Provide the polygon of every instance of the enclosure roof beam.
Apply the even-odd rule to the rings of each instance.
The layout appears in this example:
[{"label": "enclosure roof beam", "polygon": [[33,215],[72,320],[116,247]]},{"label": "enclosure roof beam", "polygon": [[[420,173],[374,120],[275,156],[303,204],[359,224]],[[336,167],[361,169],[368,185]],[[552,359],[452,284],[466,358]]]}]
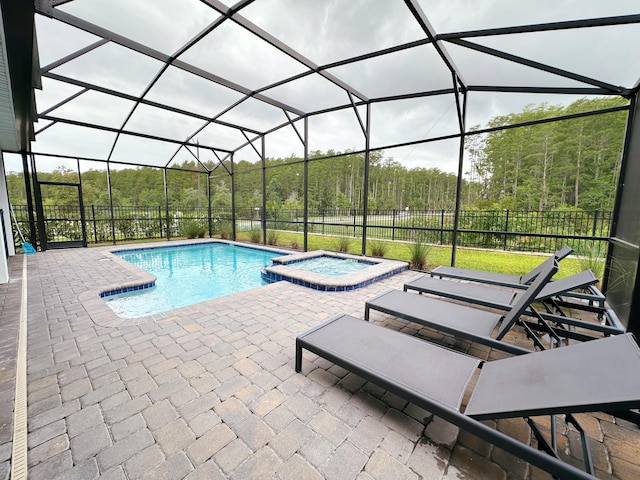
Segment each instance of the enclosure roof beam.
[{"label": "enclosure roof beam", "polygon": [[621,93],[614,92],[608,89],[584,87],[557,87],[509,86],[487,85],[468,85],[468,91],[489,92],[514,93],[531,93],[554,94],[598,95],[604,95],[627,96],[633,92],[626,89]]},{"label": "enclosure roof beam", "polygon": [[227,167],[224,162],[224,160],[219,157],[217,153],[218,152],[213,152],[216,157],[218,161],[218,165],[214,166],[214,168],[210,171],[209,176],[220,166],[222,166],[226,171],[228,175],[231,175],[231,171]]},{"label": "enclosure roof beam", "polygon": [[35,133],[36,136],[40,133],[46,130],[57,123],[58,122],[52,121],[49,122],[49,123],[38,130]]},{"label": "enclosure roof beam", "polygon": [[628,15],[587,19],[537,24],[497,28],[455,32],[440,34],[436,35],[436,40],[446,40],[466,38],[505,35],[512,34],[542,32],[558,30],[563,30],[581,28],[609,26],[640,23],[640,14]]},{"label": "enclosure roof beam", "polygon": [[[46,78],[49,78],[72,85],[78,86],[87,89],[125,99],[131,101],[139,100],[143,104],[202,120],[207,121],[238,130],[244,130],[250,133],[259,134],[262,132],[256,130],[195,113],[158,102],[152,101],[145,98],[141,98],[115,90],[99,86],[88,82],[82,81],[51,72],[47,72],[42,75]],[[50,108],[47,113],[51,110]]]},{"label": "enclosure roof beam", "polygon": [[449,42],[477,51],[506,60],[560,76],[584,83],[599,87],[610,91],[621,96],[625,89],[619,86],[616,86],[588,77],[554,67],[538,62],[504,52],[498,50],[461,39],[450,39]]},{"label": "enclosure roof beam", "polygon": [[[186,146],[196,146],[199,144],[154,135],[146,134],[139,132],[125,130],[117,128],[100,125],[52,116],[46,115],[41,115],[39,118],[60,123],[111,132],[118,134],[122,134],[159,141]],[[219,148],[208,145],[202,146],[211,150],[215,150],[227,153],[231,153],[230,150]]]},{"label": "enclosure roof beam", "polygon": [[89,91],[90,90],[86,87],[73,94],[49,108],[40,113],[38,116],[45,115],[62,106],[66,104],[76,98]]},{"label": "enclosure roof beam", "polygon": [[455,77],[464,91],[466,88],[466,83],[459,70],[451,57],[444,47],[436,41],[437,39],[435,31],[424,12],[416,0],[405,0],[405,3],[416,20],[428,38],[433,44],[438,54],[446,66]]},{"label": "enclosure roof beam", "polygon": [[[184,147],[187,152],[193,156],[193,157],[199,165],[203,167],[205,171],[203,172],[202,173],[207,173],[207,174],[211,171],[205,166],[207,165],[203,164],[199,158],[199,155],[194,154],[192,150],[192,147],[185,145]],[[165,165],[165,167],[169,167],[170,162]],[[205,147],[199,146],[202,148],[207,148]],[[198,173],[201,173],[201,172],[198,171]]]},{"label": "enclosure roof beam", "polygon": [[260,138],[265,138],[262,136],[258,137],[253,139],[254,140],[249,139],[249,137],[245,134],[244,133],[245,138],[249,144],[261,160],[265,160],[264,159],[262,155],[258,150],[253,143],[256,140]]},{"label": "enclosure roof beam", "polygon": [[[376,103],[399,100],[422,98],[434,96],[447,95],[455,93],[456,90],[453,88],[446,88],[448,89],[443,89],[420,92],[405,94],[394,95],[381,97],[372,98],[370,103]],[[360,103],[361,106],[364,103]]]},{"label": "enclosure roof beam", "polygon": [[114,160],[100,159],[88,157],[59,154],[55,154],[32,152],[34,156],[47,157],[51,157],[76,160],[95,162],[110,164],[124,165],[126,166],[148,168],[166,169],[188,172],[197,172],[197,170],[187,169],[179,167],[167,167],[145,164],[141,164],[133,162],[127,162]]},{"label": "enclosure roof beam", "polygon": [[389,54],[403,51],[409,49],[430,44],[434,42],[429,38],[425,38],[414,41],[364,54],[323,65],[318,68],[320,71],[339,67]]},{"label": "enclosure roof beam", "polygon": [[289,123],[300,140],[303,145],[305,145],[306,144],[304,139],[300,133],[294,122],[286,111],[283,110],[283,112],[287,118]]},{"label": "enclosure roof beam", "polygon": [[352,95],[348,92],[347,91],[350,102],[350,103],[355,114],[358,122],[363,133],[365,137],[366,139],[368,135],[368,134],[367,130],[362,120],[357,107],[355,103]]},{"label": "enclosure roof beam", "polygon": [[466,135],[474,135],[490,133],[492,132],[536,125],[561,121],[569,120],[586,117],[629,110],[629,105],[624,105],[626,106],[613,107],[605,109],[593,111],[583,112],[547,118],[512,124],[470,131],[466,132]]},{"label": "enclosure roof beam", "polygon": [[64,57],[41,68],[40,71],[41,75],[63,65],[68,62],[85,54],[105,44],[109,43],[109,40],[104,38],[95,42]]}]

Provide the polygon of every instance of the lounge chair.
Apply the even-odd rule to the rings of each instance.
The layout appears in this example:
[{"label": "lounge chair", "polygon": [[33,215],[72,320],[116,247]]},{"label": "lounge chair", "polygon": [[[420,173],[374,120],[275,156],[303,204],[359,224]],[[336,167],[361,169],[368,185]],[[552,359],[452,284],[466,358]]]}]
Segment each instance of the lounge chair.
[{"label": "lounge chair", "polygon": [[[512,275],[500,273],[454,267],[440,266],[430,272],[430,277],[462,280],[482,284],[487,284],[519,289],[523,289],[532,282],[545,264],[555,257],[558,262],[566,257],[574,251],[570,247],[565,246],[535,268],[529,272],[521,276]],[[588,302],[588,306],[595,306],[594,308],[599,309],[600,316],[604,317],[607,307],[604,295],[593,285],[589,285],[584,288],[585,292],[571,291],[566,292],[565,295],[573,300],[564,306],[574,308],[585,303],[578,304],[573,301],[577,299]],[[554,308],[561,314],[560,305],[555,305]]]},{"label": "lounge chair", "polygon": [[[554,442],[548,443],[530,416],[562,414],[571,422],[573,413],[626,410],[640,407],[640,350],[631,334],[609,337],[556,349],[484,363],[478,373],[481,360],[342,314],[296,337],[295,371],[301,372],[303,349],[313,352],[410,402],[544,470],[559,478],[595,478],[584,471],[559,460],[553,448]],[[550,456],[486,424],[481,420],[522,417],[526,419],[540,445]],[[461,403],[471,380],[477,373],[478,377],[465,410],[461,413]],[[588,449],[583,447],[587,472],[593,472]],[[586,443],[586,435],[581,432],[582,441]]]},{"label": "lounge chair", "polygon": [[[498,288],[479,284],[444,280],[424,275],[403,285],[405,291],[412,290],[422,293],[431,294],[502,310],[509,310],[516,300],[522,294],[522,290],[514,289]],[[535,301],[541,301],[548,298],[563,295],[574,290],[582,289],[599,282],[591,270],[586,270],[577,274],[547,283],[537,295]]]},{"label": "lounge chair", "polygon": [[[624,328],[615,315],[610,315],[611,311],[603,302],[604,306],[587,305],[566,300],[561,298],[578,290],[592,287],[598,280],[590,269],[558,280],[548,282],[535,297],[534,302],[545,302],[551,306],[547,311],[538,313],[529,308],[527,312],[535,316],[540,315],[544,320],[568,326],[579,327],[609,335],[615,335],[625,332]],[[480,305],[505,311],[509,311],[523,293],[522,290],[499,288],[486,285],[445,280],[431,277],[426,275],[404,284],[404,291],[412,290],[421,293],[431,294],[467,303]],[[604,323],[588,322],[567,317],[562,311],[557,309],[558,305],[596,313]],[[578,340],[585,340],[590,339],[566,330],[564,336]]]},{"label": "lounge chair", "polygon": [[[390,290],[365,302],[365,320],[369,320],[371,308],[406,320],[424,325],[442,332],[503,350],[513,354],[531,353],[527,349],[501,341],[513,326],[517,323],[524,327],[536,346],[541,349],[546,348],[530,328],[529,323],[522,322],[520,318],[530,306],[534,299],[545,286],[558,269],[557,263],[554,259],[552,263],[545,262],[544,267],[531,285],[518,296],[513,305],[508,307],[508,313],[504,315],[456,304],[438,299],[396,290]],[[553,346],[558,346],[561,341],[553,329],[540,318],[538,326],[545,329]],[[502,322],[494,338],[492,334],[500,322]]]},{"label": "lounge chair", "polygon": [[446,266],[439,266],[430,272],[431,277],[444,278],[451,278],[481,283],[505,286],[515,288],[524,288],[533,281],[540,272],[546,263],[555,257],[556,261],[560,261],[572,253],[573,251],[570,247],[565,246],[535,268],[521,276],[478,270]]}]

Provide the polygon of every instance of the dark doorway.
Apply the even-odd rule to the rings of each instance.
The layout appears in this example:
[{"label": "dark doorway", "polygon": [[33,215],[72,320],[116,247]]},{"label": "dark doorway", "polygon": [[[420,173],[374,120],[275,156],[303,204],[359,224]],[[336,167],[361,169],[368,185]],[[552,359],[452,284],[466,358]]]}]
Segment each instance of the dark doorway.
[{"label": "dark doorway", "polygon": [[[51,182],[42,181],[38,183],[41,199],[42,211],[39,216],[41,220],[40,231],[44,233],[41,239],[41,246],[42,250],[58,248],[81,247],[87,247],[86,227],[81,184],[77,183]],[[56,205],[48,204],[47,199],[53,199],[68,198],[69,201]]]}]

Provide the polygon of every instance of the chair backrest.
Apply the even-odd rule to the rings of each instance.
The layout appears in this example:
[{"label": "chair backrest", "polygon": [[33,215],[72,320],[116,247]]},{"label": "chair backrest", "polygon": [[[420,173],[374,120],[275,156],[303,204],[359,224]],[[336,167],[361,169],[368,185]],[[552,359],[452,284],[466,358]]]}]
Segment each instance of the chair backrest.
[{"label": "chair backrest", "polygon": [[558,414],[603,411],[622,411],[640,407],[640,349],[632,334],[628,333],[565,346],[558,348],[486,362],[483,367],[464,414],[480,420]]},{"label": "chair backrest", "polygon": [[585,289],[591,285],[596,284],[599,280],[590,269],[588,269],[576,274],[556,280],[552,282],[548,282],[538,294],[536,298],[538,300],[546,299],[557,295],[561,295],[574,290]]},{"label": "chair backrest", "polygon": [[518,295],[517,299],[509,311],[504,317],[496,338],[497,340],[501,340],[535,299],[538,294],[551,279],[558,269],[558,263],[553,255],[548,261],[545,261],[541,272],[534,281],[528,288]]},{"label": "chair backrest", "polygon": [[546,261],[542,263],[537,267],[533,269],[529,272],[523,275],[520,280],[520,283],[524,285],[531,283],[539,274],[545,267],[548,262],[551,262],[554,257],[558,262],[565,258],[573,252],[572,248],[568,246],[564,246],[563,248],[557,251],[550,257]]},{"label": "chair backrest", "polygon": [[572,253],[573,253],[573,249],[566,245],[564,247],[554,253],[554,255],[558,261],[560,261],[568,256]]}]

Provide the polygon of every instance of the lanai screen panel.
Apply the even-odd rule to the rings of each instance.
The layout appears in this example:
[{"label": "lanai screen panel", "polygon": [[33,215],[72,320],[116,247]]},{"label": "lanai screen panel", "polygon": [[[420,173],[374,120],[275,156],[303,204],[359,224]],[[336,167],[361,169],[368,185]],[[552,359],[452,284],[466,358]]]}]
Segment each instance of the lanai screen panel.
[{"label": "lanai screen panel", "polygon": [[[321,152],[321,154],[333,154],[350,150],[360,150],[364,149],[365,143],[365,137],[357,116],[352,107],[340,110],[334,111],[312,116],[309,120],[309,152]],[[364,124],[366,121],[366,111],[359,110],[359,115]]]},{"label": "lanai screen panel", "polygon": [[424,38],[424,34],[402,1],[361,1],[341,0],[330,2],[300,1],[291,0],[265,0],[254,2],[242,11],[242,15],[318,65],[325,65],[374,52]]},{"label": "lanai screen panel", "polygon": [[[451,94],[443,94],[435,96],[422,97],[375,103],[372,107],[371,132],[371,148],[376,148],[437,138],[458,135],[460,131],[455,95]],[[451,159],[456,159],[458,155],[454,155]]]},{"label": "lanai screen panel", "polygon": [[286,126],[275,131],[269,134],[265,137],[265,152],[268,159],[276,160],[286,163],[301,161],[304,157],[304,124],[301,120],[291,125]]},{"label": "lanai screen panel", "polygon": [[640,178],[640,124],[639,120],[640,110],[636,103],[632,137],[630,142],[625,175],[627,179],[634,179],[621,186],[619,215],[612,241],[612,255],[607,288],[607,296],[610,303],[628,329],[638,335],[640,334],[640,323],[638,319],[638,308],[639,288],[637,280],[638,272],[638,263],[640,256],[640,191],[637,187],[634,180]]},{"label": "lanai screen panel", "polygon": [[98,130],[98,129],[60,123],[55,123],[37,135],[35,142],[32,142],[32,149],[37,152],[59,155],[105,160],[107,159],[112,145],[115,140],[117,134],[114,132]]},{"label": "lanai screen panel", "polygon": [[[139,136],[139,144],[167,140],[175,144],[163,162],[144,152],[123,153],[119,140],[110,146],[106,160],[125,157],[152,158],[152,165],[170,165],[181,144],[193,142],[227,151],[240,149],[248,142],[279,128],[289,129],[288,123],[308,116],[315,150],[325,151],[364,147],[360,126],[335,145],[335,135],[313,133],[314,126],[319,125],[323,132],[340,131],[344,126],[343,114],[324,116],[334,109],[363,109],[366,103],[385,105],[372,114],[372,138],[378,149],[420,139],[429,124],[415,114],[411,99],[440,93],[453,102],[455,89],[461,98],[467,91],[518,92],[540,89],[562,90],[578,95],[619,95],[634,87],[640,65],[631,51],[640,29],[638,8],[631,2],[539,2],[534,5],[518,5],[505,1],[479,4],[463,0],[351,1],[322,2],[281,0],[260,0],[244,3],[212,1],[145,0],[141,2],[74,0],[53,7],[41,4],[37,21],[43,82],[42,102],[37,114],[49,122],[90,126],[97,115],[84,113],[74,118],[72,105],[84,107],[86,100],[102,95],[121,97],[112,106],[134,104],[121,123],[105,119],[122,118],[122,111],[113,116],[96,102],[93,108],[106,113],[95,124]],[[508,101],[485,110],[481,104],[468,104],[466,128],[482,122],[482,117],[509,113],[520,104]],[[537,26],[524,30],[518,26],[636,14],[623,23],[617,20],[611,25],[594,27],[597,21],[582,24]],[[453,136],[459,134],[458,107],[445,114]],[[216,123],[238,133],[213,131]],[[165,108],[171,113],[149,116],[154,109]]]}]

